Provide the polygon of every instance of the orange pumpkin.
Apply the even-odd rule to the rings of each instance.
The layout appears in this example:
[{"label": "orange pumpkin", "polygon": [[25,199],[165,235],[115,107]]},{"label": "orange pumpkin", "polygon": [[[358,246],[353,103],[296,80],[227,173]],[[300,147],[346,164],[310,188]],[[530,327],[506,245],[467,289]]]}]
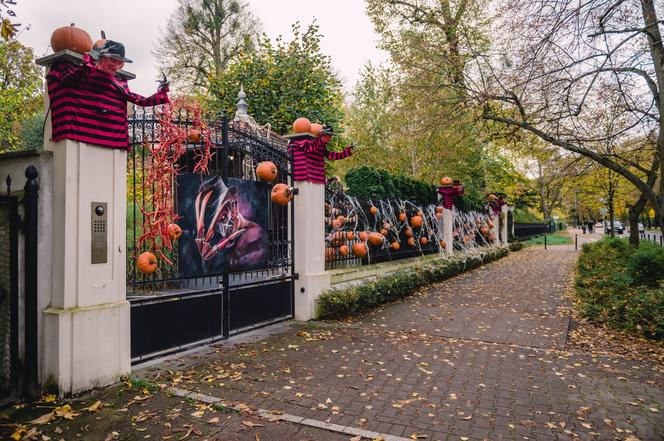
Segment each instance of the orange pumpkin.
[{"label": "orange pumpkin", "polygon": [[276,178],[278,174],[278,170],[276,166],[273,162],[269,161],[264,161],[259,163],[256,169],[256,175],[261,181],[268,182],[272,182]]},{"label": "orange pumpkin", "polygon": [[410,237],[409,239],[408,237],[407,244],[412,247],[415,246],[415,239],[413,237]]},{"label": "orange pumpkin", "polygon": [[369,210],[372,215],[375,216],[378,212],[378,208],[374,206],[371,206]]},{"label": "orange pumpkin", "polygon": [[103,47],[107,40],[106,39],[105,31],[101,30],[101,39],[97,40],[94,44],[93,47],[98,49],[102,47]]},{"label": "orange pumpkin", "polygon": [[368,236],[367,232],[365,231],[361,231],[359,234],[359,239],[364,242],[367,240]]},{"label": "orange pumpkin", "polygon": [[440,179],[440,181],[441,185],[445,186],[449,186],[453,185],[453,181],[451,177],[446,176]]},{"label": "orange pumpkin", "polygon": [[404,212],[400,212],[398,216],[399,221],[401,222],[405,222],[406,220],[406,214]]},{"label": "orange pumpkin", "polygon": [[490,220],[489,221],[488,219],[487,224],[489,228],[494,228],[494,223]]},{"label": "orange pumpkin", "polygon": [[174,223],[172,223],[168,225],[167,229],[171,240],[177,240],[182,234],[182,230],[180,226]]},{"label": "orange pumpkin", "polygon": [[150,252],[144,252],[138,257],[136,262],[136,266],[138,270],[145,274],[149,274],[153,273],[157,270],[158,264],[157,260],[154,254]]},{"label": "orange pumpkin", "polygon": [[340,255],[344,256],[348,256],[350,251],[348,246],[346,245],[342,245],[339,249],[339,251]]},{"label": "orange pumpkin", "polygon": [[368,241],[371,245],[375,246],[379,246],[382,245],[385,238],[383,234],[377,232],[373,232],[368,235]]},{"label": "orange pumpkin", "polygon": [[54,52],[58,52],[67,49],[83,54],[88,52],[92,49],[93,45],[92,39],[88,33],[82,29],[75,27],[74,22],[71,25],[58,28],[54,30],[49,41]]},{"label": "orange pumpkin", "polygon": [[380,233],[384,236],[386,236],[388,233],[388,229],[385,228],[381,230]]},{"label": "orange pumpkin", "polygon": [[346,234],[346,239],[350,241],[354,239],[355,237],[354,233],[352,231],[348,231]]},{"label": "orange pumpkin", "polygon": [[326,247],[325,250],[325,260],[331,260],[334,258],[335,254],[335,249],[331,247]]},{"label": "orange pumpkin", "polygon": [[367,249],[364,243],[354,243],[352,247],[352,251],[355,256],[360,258],[366,256],[367,252]]},{"label": "orange pumpkin", "polygon": [[489,240],[492,242],[493,242],[497,239],[496,238],[494,234],[490,234],[489,236]]},{"label": "orange pumpkin", "polygon": [[332,226],[335,230],[336,229],[340,228],[341,224],[340,223],[337,219],[334,219],[332,222]]},{"label": "orange pumpkin", "polygon": [[320,135],[320,131],[321,132],[323,127],[321,124],[315,123],[311,123],[309,132],[316,137]]},{"label": "orange pumpkin", "polygon": [[420,237],[419,241],[422,246],[424,246],[428,244],[428,238],[423,236],[421,237]]},{"label": "orange pumpkin", "polygon": [[338,215],[336,219],[342,227],[344,225],[346,220],[344,216],[342,215]]},{"label": "orange pumpkin", "polygon": [[413,227],[417,228],[422,226],[423,220],[421,216],[417,215],[412,217],[411,218],[411,222],[410,222]]},{"label": "orange pumpkin", "polygon": [[390,249],[394,250],[395,251],[400,249],[400,243],[395,241],[390,244]]},{"label": "orange pumpkin", "polygon": [[296,133],[306,133],[310,132],[311,128],[311,123],[309,119],[302,117],[300,117],[295,120],[293,124],[293,132]]},{"label": "orange pumpkin", "polygon": [[491,201],[494,201],[498,199],[498,197],[494,194],[490,194],[486,197]]},{"label": "orange pumpkin", "polygon": [[410,228],[406,228],[404,231],[404,233],[406,236],[407,237],[413,237],[413,233],[411,229]]},{"label": "orange pumpkin", "polygon": [[489,229],[486,227],[482,227],[481,226],[480,231],[483,236],[487,236],[489,232]]},{"label": "orange pumpkin", "polygon": [[444,240],[440,239],[439,242],[440,247],[443,249],[445,249],[446,248],[446,244]]},{"label": "orange pumpkin", "polygon": [[200,130],[196,129],[191,129],[187,134],[187,138],[189,142],[196,143],[201,142],[202,138],[202,134]]},{"label": "orange pumpkin", "polygon": [[272,188],[271,195],[271,199],[273,203],[280,206],[284,206],[288,204],[293,198],[293,193],[292,189],[283,183],[278,183]]}]

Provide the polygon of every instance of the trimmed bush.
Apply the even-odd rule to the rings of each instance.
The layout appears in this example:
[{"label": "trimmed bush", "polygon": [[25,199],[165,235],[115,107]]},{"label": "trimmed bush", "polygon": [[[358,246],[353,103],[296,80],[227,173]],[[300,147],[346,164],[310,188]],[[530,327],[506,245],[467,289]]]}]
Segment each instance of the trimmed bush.
[{"label": "trimmed bush", "polygon": [[648,242],[643,242],[639,249],[630,256],[627,262],[627,268],[629,275],[633,278],[634,283],[654,287],[660,286],[658,280],[664,277],[664,248],[655,244]]},{"label": "trimmed bush", "polygon": [[525,245],[521,242],[519,241],[509,242],[509,250],[512,252],[518,251],[522,249],[524,246]]},{"label": "trimmed bush", "polygon": [[577,304],[580,314],[593,321],[606,324],[615,328],[628,330],[656,340],[664,340],[664,289],[661,285],[664,274],[662,267],[662,257],[664,250],[655,248],[654,244],[642,242],[638,250],[630,247],[627,240],[616,238],[607,238],[594,243],[584,244],[578,263],[578,277],[576,282]]},{"label": "trimmed bush", "polygon": [[505,248],[493,248],[482,254],[467,256],[460,256],[449,259],[439,259],[416,268],[397,272],[360,285],[345,288],[328,290],[321,295],[318,302],[317,317],[321,319],[327,319],[338,320],[365,312],[380,305],[404,298],[412,294],[417,288],[441,281],[470,269],[506,256],[509,251]]},{"label": "trimmed bush", "polygon": [[423,205],[427,205],[436,202],[436,187],[404,176],[392,175],[385,171],[367,166],[361,166],[348,171],[345,177],[345,181],[348,187],[348,194],[362,200],[366,201],[370,199],[376,200],[395,199],[405,199]]}]

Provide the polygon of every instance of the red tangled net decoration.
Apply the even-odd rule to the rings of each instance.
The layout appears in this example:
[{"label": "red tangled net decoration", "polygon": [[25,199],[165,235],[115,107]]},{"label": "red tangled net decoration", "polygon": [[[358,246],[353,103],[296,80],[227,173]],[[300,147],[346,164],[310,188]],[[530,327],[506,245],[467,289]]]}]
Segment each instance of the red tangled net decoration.
[{"label": "red tangled net decoration", "polygon": [[[147,165],[147,173],[143,183],[148,183],[152,190],[150,208],[145,203],[141,210],[143,217],[143,232],[137,240],[137,250],[141,250],[144,246],[148,246],[168,264],[173,265],[172,261],[164,254],[163,250],[173,251],[173,239],[169,230],[169,225],[176,223],[180,216],[175,212],[174,195],[176,180],[179,170],[177,163],[187,150],[186,144],[202,144],[202,148],[197,148],[194,158],[195,164],[193,171],[200,174],[208,174],[208,164],[212,158],[212,146],[211,131],[203,116],[202,108],[195,102],[181,98],[176,98],[170,103],[163,106],[157,117],[160,127],[156,142],[152,145],[146,141],[144,145],[150,152],[150,160]],[[178,120],[182,114],[186,115],[187,124],[183,125]]]}]

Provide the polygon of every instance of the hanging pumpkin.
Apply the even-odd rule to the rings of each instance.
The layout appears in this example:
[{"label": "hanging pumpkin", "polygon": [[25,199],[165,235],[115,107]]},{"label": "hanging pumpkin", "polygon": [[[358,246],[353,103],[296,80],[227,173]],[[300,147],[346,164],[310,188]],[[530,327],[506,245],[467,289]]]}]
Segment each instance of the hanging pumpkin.
[{"label": "hanging pumpkin", "polygon": [[451,177],[446,176],[440,179],[440,184],[443,186],[449,186],[453,185],[453,181]]},{"label": "hanging pumpkin", "polygon": [[400,212],[398,216],[399,221],[401,222],[405,222],[407,217],[406,218],[406,214],[404,212]]},{"label": "hanging pumpkin", "polygon": [[481,226],[480,231],[483,236],[487,236],[489,232],[489,229],[486,227],[482,227]]},{"label": "hanging pumpkin", "polygon": [[278,183],[272,188],[271,195],[271,199],[273,203],[280,206],[284,206],[288,204],[293,198],[293,190],[284,183]]},{"label": "hanging pumpkin", "polygon": [[495,235],[493,233],[489,235],[489,241],[494,242],[496,239]]},{"label": "hanging pumpkin", "polygon": [[354,243],[352,247],[352,251],[355,256],[360,258],[366,256],[367,252],[366,244],[362,243]]},{"label": "hanging pumpkin", "polygon": [[156,257],[153,253],[149,252],[143,252],[137,259],[136,264],[136,268],[141,272],[145,274],[150,274],[155,272],[158,267],[158,263]]},{"label": "hanging pumpkin", "polygon": [[408,237],[413,237],[413,234],[412,229],[408,228],[407,227],[404,231],[405,236]]},{"label": "hanging pumpkin", "polygon": [[422,226],[423,220],[421,216],[420,215],[416,215],[416,216],[411,217],[411,222],[410,222],[413,227],[418,228]]},{"label": "hanging pumpkin", "polygon": [[272,182],[276,178],[278,174],[278,170],[276,166],[273,162],[269,161],[264,161],[259,163],[256,169],[256,175],[261,181],[268,182]]},{"label": "hanging pumpkin", "polygon": [[170,223],[167,228],[169,236],[172,240],[177,240],[182,234],[182,230],[180,226],[174,223]]},{"label": "hanging pumpkin", "polygon": [[341,224],[340,223],[337,219],[334,219],[331,224],[333,229],[337,229],[340,228]]},{"label": "hanging pumpkin", "polygon": [[400,243],[395,241],[390,244],[390,249],[394,250],[395,251],[400,249]]},{"label": "hanging pumpkin", "polygon": [[408,238],[407,243],[409,246],[414,247],[415,245],[415,239],[413,237],[409,237],[411,238]]},{"label": "hanging pumpkin", "polygon": [[379,232],[384,236],[386,236],[388,233],[388,229],[384,228]]},{"label": "hanging pumpkin", "polygon": [[366,242],[367,241],[368,235],[366,231],[361,231],[359,234],[359,239],[364,242]]},{"label": "hanging pumpkin", "polygon": [[345,224],[346,220],[344,216],[342,215],[338,215],[336,219],[339,223],[341,227],[342,226]]},{"label": "hanging pumpkin", "polygon": [[187,133],[187,137],[188,141],[193,143],[197,143],[201,142],[202,138],[202,133],[200,130],[196,129],[192,129]]},{"label": "hanging pumpkin", "polygon": [[339,254],[343,256],[348,256],[350,251],[348,246],[346,245],[342,245],[339,249]]},{"label": "hanging pumpkin", "polygon": [[375,246],[379,246],[382,245],[385,239],[384,235],[380,233],[376,232],[373,232],[368,235],[368,241],[371,245]]},{"label": "hanging pumpkin", "polygon": [[302,117],[300,117],[295,120],[293,124],[293,132],[296,133],[306,133],[310,132],[311,128],[311,123],[309,119]]},{"label": "hanging pumpkin", "polygon": [[420,244],[423,246],[427,245],[429,241],[427,237],[423,236],[419,239]]},{"label": "hanging pumpkin", "polygon": [[71,25],[58,28],[54,30],[49,41],[54,52],[58,52],[67,49],[82,54],[89,52],[93,48],[93,43],[92,39],[88,33],[82,29],[75,27],[74,22]]},{"label": "hanging pumpkin", "polygon": [[445,249],[446,248],[446,244],[444,240],[442,239],[439,240],[439,244],[441,248],[441,249]]},{"label": "hanging pumpkin", "polygon": [[489,221],[488,219],[487,224],[489,228],[494,228],[494,223],[490,220]]},{"label": "hanging pumpkin", "polygon": [[354,233],[352,231],[348,231],[346,234],[346,237],[348,241],[350,241],[354,239],[355,237]]},{"label": "hanging pumpkin", "polygon": [[323,127],[321,124],[315,123],[311,123],[309,132],[313,135],[317,137],[319,136],[321,132]]},{"label": "hanging pumpkin", "polygon": [[371,206],[369,210],[371,214],[371,215],[375,216],[378,212],[378,208],[374,206]]}]

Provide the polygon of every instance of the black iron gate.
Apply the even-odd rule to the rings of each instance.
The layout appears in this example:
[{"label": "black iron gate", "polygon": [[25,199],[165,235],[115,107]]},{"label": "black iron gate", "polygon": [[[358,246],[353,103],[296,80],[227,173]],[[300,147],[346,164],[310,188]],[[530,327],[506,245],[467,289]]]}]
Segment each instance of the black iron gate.
[{"label": "black iron gate", "polygon": [[18,392],[18,260],[17,254],[18,242],[18,201],[16,197],[10,196],[0,196],[0,405],[13,400]]},{"label": "black iron gate", "polygon": [[[145,216],[142,210],[149,206],[152,188],[146,177],[152,161],[150,148],[160,142],[160,124],[153,110],[137,111],[129,120],[129,135],[133,148],[128,158],[127,269],[128,298],[131,304],[131,361],[136,362],[179,351],[290,318],[294,316],[293,203],[285,207],[274,205],[267,196],[267,265],[250,271],[220,272],[208,271],[197,276],[183,275],[179,243],[166,255],[173,264],[161,266],[153,275],[147,276],[136,270],[135,258],[146,249],[138,249],[138,242]],[[243,123],[229,123],[224,116],[205,123],[211,128],[212,155],[206,176],[220,176],[224,181],[230,178],[255,181],[255,167],[259,162],[267,160],[274,162],[279,171],[278,182],[292,185],[290,161],[284,140]],[[173,123],[187,131],[185,146],[186,150],[178,165],[180,174],[194,171],[196,162],[205,146],[194,132],[193,119],[187,114],[181,112]],[[176,208],[178,187],[174,184],[173,195]],[[272,188],[270,184],[265,186],[266,193]]]}]

